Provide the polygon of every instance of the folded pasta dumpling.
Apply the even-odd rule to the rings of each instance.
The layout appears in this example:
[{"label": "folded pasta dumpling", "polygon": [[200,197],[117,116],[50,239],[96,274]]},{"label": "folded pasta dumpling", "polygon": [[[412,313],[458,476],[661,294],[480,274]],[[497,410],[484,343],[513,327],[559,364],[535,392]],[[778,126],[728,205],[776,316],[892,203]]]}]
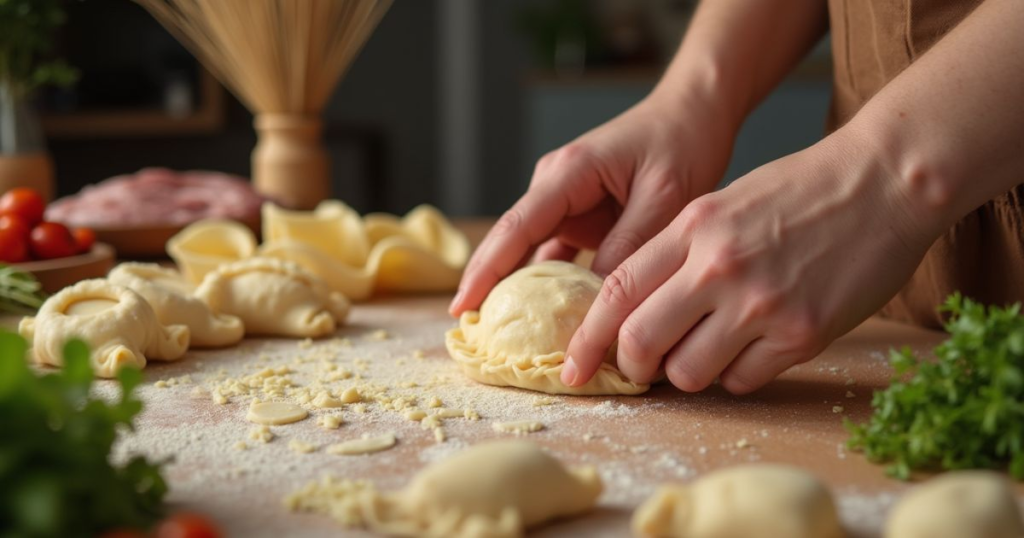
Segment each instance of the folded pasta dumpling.
[{"label": "folded pasta dumpling", "polygon": [[246,334],[301,337],[320,337],[333,333],[347,316],[350,304],[343,295],[329,290],[323,281],[294,263],[276,259],[256,257],[224,265],[207,275],[194,294],[216,313],[236,316],[242,320]]},{"label": "folded pasta dumpling", "polygon": [[524,535],[525,530],[556,518],[577,515],[592,509],[604,488],[594,468],[568,469],[533,443],[522,441],[500,441],[477,445],[421,471],[406,488],[396,493],[379,493],[369,483],[324,481],[312,483],[289,497],[286,502],[292,509],[328,513],[347,526],[360,526],[385,534],[434,538],[517,537]]},{"label": "folded pasta dumpling", "polygon": [[520,269],[495,286],[478,310],[462,313],[459,326],[446,332],[446,344],[450,354],[467,376],[481,383],[502,386],[511,386],[555,394],[591,395],[639,394],[647,391],[650,385],[631,382],[614,365],[615,356],[613,350],[591,380],[583,386],[570,387],[562,383],[559,378],[570,339],[581,324],[602,285],[601,279],[589,270],[567,262],[548,261]]},{"label": "folded pasta dumpling", "polygon": [[255,236],[248,227],[235,221],[210,219],[198,222],[187,227],[170,239],[167,244],[167,251],[185,277],[193,283],[197,284],[201,282],[207,273],[216,270],[220,265],[251,257],[255,252],[257,244]]},{"label": "folded pasta dumpling", "polygon": [[123,366],[145,367],[147,359],[162,360],[176,360],[186,353],[190,339],[189,329],[182,325],[161,325],[153,309],[140,295],[129,289],[100,279],[82,281],[61,291],[47,299],[36,316],[23,318],[19,326],[19,333],[30,342],[32,347],[31,355],[36,363],[58,366],[63,366],[63,348],[69,339],[82,339],[90,348],[92,365],[96,376],[113,378]]},{"label": "folded pasta dumpling", "polygon": [[244,337],[245,328],[241,320],[236,316],[214,313],[204,302],[193,296],[195,286],[185,280],[178,271],[155,264],[131,263],[122,263],[108,274],[108,281],[130,288],[144,298],[154,310],[159,321],[166,325],[185,325],[190,329],[192,347],[221,347],[235,344]]},{"label": "folded pasta dumpling", "polygon": [[376,290],[381,291],[404,292],[432,292],[453,290],[457,287],[471,251],[468,239],[449,222],[440,211],[430,205],[420,205],[400,219],[390,214],[370,214],[365,217],[366,231],[373,245],[370,256],[370,266],[376,265]]}]

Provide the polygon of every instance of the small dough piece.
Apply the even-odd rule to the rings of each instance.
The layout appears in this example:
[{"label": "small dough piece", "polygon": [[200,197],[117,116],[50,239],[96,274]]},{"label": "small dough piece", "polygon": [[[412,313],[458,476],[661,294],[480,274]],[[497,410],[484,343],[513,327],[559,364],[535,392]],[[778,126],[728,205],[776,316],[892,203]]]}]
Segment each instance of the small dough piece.
[{"label": "small dough piece", "polygon": [[288,444],[288,448],[294,452],[301,454],[306,454],[314,452],[317,448],[316,446],[302,441],[293,439]]},{"label": "small dough piece", "polygon": [[511,386],[554,394],[591,395],[635,395],[648,391],[649,385],[635,383],[626,378],[614,365],[615,357],[612,350],[590,382],[580,387],[567,387],[559,379],[569,341],[599,293],[602,283],[599,277],[587,269],[567,262],[547,261],[520,269],[495,286],[481,306],[480,310],[462,313],[459,326],[446,332],[446,345],[452,358],[459,363],[467,376],[481,383],[500,386]]},{"label": "small dough piece", "polygon": [[1002,475],[988,471],[954,471],[930,480],[907,493],[894,508],[889,517],[885,529],[885,538],[1019,538],[1024,535],[1024,525],[1014,492],[1008,481]]},{"label": "small dough piece", "polygon": [[751,464],[718,470],[685,485],[664,485],[637,509],[632,519],[633,533],[638,536],[666,538],[842,538],[844,534],[830,493],[813,475],[799,468],[776,464]]},{"label": "small dough piece", "polygon": [[379,493],[368,483],[322,481],[310,484],[286,499],[286,504],[294,510],[312,511],[330,514],[347,527],[361,526],[378,533],[431,538],[471,538],[475,537],[510,538],[523,536],[525,530],[556,518],[574,516],[592,510],[602,491],[602,482],[593,468],[568,469],[538,446],[524,441],[501,441],[479,444],[424,469],[401,491],[394,493]]},{"label": "small dough piece", "polygon": [[257,400],[253,400],[248,410],[246,418],[249,421],[257,424],[270,425],[281,425],[293,423],[304,419],[308,416],[308,412],[304,409],[296,405],[285,402],[261,402]]},{"label": "small dough piece", "polygon": [[322,281],[291,262],[266,258],[252,258],[225,265],[206,275],[195,294],[215,312],[237,316],[243,321],[246,334],[300,337],[320,337],[332,334],[348,315],[349,301],[342,295],[328,290]]},{"label": "small dough piece", "polygon": [[69,339],[79,338],[89,345],[91,363],[96,376],[111,378],[125,365],[140,368],[146,366],[147,360],[177,360],[186,353],[190,340],[190,330],[184,325],[161,326],[153,309],[140,295],[129,289],[100,279],[82,281],[61,291],[47,299],[35,317],[24,317],[19,324],[19,333],[32,344],[32,357],[35,362],[59,367],[63,365],[63,348]]},{"label": "small dough piece", "polygon": [[536,421],[515,421],[513,422],[496,422],[492,424],[492,429],[497,432],[502,433],[509,433],[517,435],[524,435],[540,431],[545,428],[542,422]]},{"label": "small dough piece", "polygon": [[176,263],[184,276],[194,284],[199,284],[207,274],[215,270],[222,265],[247,258],[255,254],[257,243],[255,236],[249,228],[235,221],[210,219],[198,222],[187,227],[170,239],[167,244],[167,252]]},{"label": "small dough piece", "polygon": [[328,446],[325,452],[335,455],[360,455],[373,453],[389,449],[395,446],[397,440],[394,433],[388,433],[376,436],[365,436],[359,439],[352,440]]},{"label": "small dough piece", "polygon": [[166,325],[185,325],[190,329],[192,347],[221,347],[236,344],[244,337],[245,329],[240,319],[234,316],[222,314],[214,314],[206,304],[193,296],[194,286],[183,278],[178,271],[155,264],[133,263],[122,263],[112,270],[108,276],[109,281],[129,288],[142,296],[153,308],[160,322]]}]

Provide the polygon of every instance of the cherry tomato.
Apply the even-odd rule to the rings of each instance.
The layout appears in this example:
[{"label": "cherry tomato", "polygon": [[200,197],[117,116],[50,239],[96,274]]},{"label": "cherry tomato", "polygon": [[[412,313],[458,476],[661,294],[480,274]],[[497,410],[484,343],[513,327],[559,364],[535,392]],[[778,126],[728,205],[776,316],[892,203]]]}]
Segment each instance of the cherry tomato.
[{"label": "cherry tomato", "polygon": [[154,534],[154,538],[220,538],[223,534],[211,520],[198,514],[184,512],[169,516],[158,525]]},{"label": "cherry tomato", "polygon": [[[20,263],[29,260],[29,241],[27,228],[21,221],[8,221],[6,227],[0,222],[0,262],[13,263]],[[0,217],[1,220],[7,217]]]},{"label": "cherry tomato", "polygon": [[95,243],[96,239],[96,234],[92,229],[86,228],[75,228],[72,232],[79,253],[89,252]]},{"label": "cherry tomato", "polygon": [[146,538],[146,535],[142,532],[135,530],[131,530],[125,529],[123,530],[117,530],[109,531],[101,535],[100,534],[100,538]]},{"label": "cherry tomato", "polygon": [[74,238],[69,230],[64,226],[58,223],[48,222],[43,222],[32,229],[30,236],[30,250],[34,257],[45,260],[71,256],[77,253],[77,246]]},{"label": "cherry tomato", "polygon": [[0,199],[0,214],[15,214],[22,218],[30,226],[34,226],[42,222],[46,204],[41,196],[33,190],[28,188],[15,188],[6,192]]}]

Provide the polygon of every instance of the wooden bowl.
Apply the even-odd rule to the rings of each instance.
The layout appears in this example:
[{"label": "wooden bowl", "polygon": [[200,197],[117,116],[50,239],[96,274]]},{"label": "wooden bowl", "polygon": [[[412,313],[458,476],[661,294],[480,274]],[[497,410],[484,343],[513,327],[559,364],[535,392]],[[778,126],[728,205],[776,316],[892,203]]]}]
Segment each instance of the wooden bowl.
[{"label": "wooden bowl", "polygon": [[115,263],[115,249],[106,243],[96,243],[90,252],[70,257],[13,264],[13,267],[33,274],[40,283],[44,291],[51,294],[80,281],[85,279],[105,277]]},{"label": "wooden bowl", "polygon": [[[97,240],[108,244],[114,247],[121,259],[138,259],[167,258],[166,247],[167,241],[188,225],[153,225],[151,226],[125,227],[92,227],[97,236]],[[258,217],[251,220],[240,221],[259,235],[260,221]]]}]

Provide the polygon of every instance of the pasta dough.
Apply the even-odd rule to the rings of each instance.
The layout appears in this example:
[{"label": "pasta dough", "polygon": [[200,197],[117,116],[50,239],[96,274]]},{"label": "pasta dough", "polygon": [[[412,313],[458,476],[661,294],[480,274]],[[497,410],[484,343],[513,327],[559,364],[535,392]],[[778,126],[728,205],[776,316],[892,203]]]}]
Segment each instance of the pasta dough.
[{"label": "pasta dough", "polygon": [[935,478],[912,490],[901,499],[890,515],[885,528],[885,538],[1019,538],[1024,535],[1024,525],[1013,490],[1005,478],[997,473],[986,471],[957,471]]},{"label": "pasta dough", "polygon": [[190,338],[189,328],[182,325],[161,326],[153,309],[141,296],[129,289],[104,280],[85,280],[64,289],[46,300],[36,316],[23,318],[18,331],[32,344],[32,356],[35,362],[59,367],[63,365],[63,348],[69,339],[78,338],[87,343],[91,351],[91,363],[96,376],[113,377],[125,366],[144,368],[148,359],[163,360],[175,360],[183,356],[187,350]]},{"label": "pasta dough", "polygon": [[349,309],[349,302],[341,294],[329,291],[323,282],[294,263],[265,258],[252,258],[225,265],[207,275],[194,294],[215,312],[237,316],[244,324],[246,334],[304,337],[319,337],[331,334],[346,317]]},{"label": "pasta dough", "polygon": [[798,468],[774,464],[755,464],[729,468],[713,472],[687,485],[664,485],[636,510],[632,522],[634,533],[639,536],[675,538],[840,538],[844,536],[832,498],[827,489],[812,475]]},{"label": "pasta dough", "polygon": [[289,211],[270,204],[264,206],[263,215],[265,244],[260,248],[260,255],[294,261],[321,278],[333,289],[355,300],[367,299],[374,291],[414,292],[447,291],[456,288],[470,253],[469,241],[448,222],[440,212],[429,206],[417,207],[402,219],[386,214],[371,214],[362,219],[349,207],[338,201],[326,201],[313,212]]},{"label": "pasta dough", "polygon": [[250,257],[255,253],[257,243],[253,232],[247,227],[235,221],[221,220],[204,220],[187,227],[169,240],[167,244],[168,253],[186,278],[194,284],[200,283],[206,275],[222,265]]},{"label": "pasta dough", "polygon": [[421,471],[405,489],[393,494],[379,493],[366,483],[324,481],[310,484],[285,501],[293,509],[328,513],[345,525],[366,527],[375,532],[404,536],[447,538],[493,537],[500,538],[522,536],[526,529],[559,517],[574,516],[592,509],[602,491],[601,481],[593,468],[567,469],[536,445],[522,441],[502,441],[477,445]]},{"label": "pasta dough", "polygon": [[159,321],[166,325],[174,324],[188,326],[191,336],[191,345],[195,347],[221,347],[235,344],[244,337],[245,329],[239,317],[223,314],[214,314],[206,304],[192,295],[194,287],[181,276],[177,271],[154,264],[124,263],[112,270],[108,276],[109,281],[129,288],[142,296],[154,310]]},{"label": "pasta dough", "polygon": [[492,385],[510,386],[556,394],[597,395],[622,394],[633,395],[645,392],[650,385],[631,382],[614,366],[614,351],[610,353],[593,378],[585,385],[578,387],[565,386],[559,379],[567,346],[599,292],[603,281],[588,269],[565,262],[549,261],[526,267],[517,271],[498,284],[484,301],[479,311],[463,312],[458,327],[446,332],[446,344],[452,358],[458,362],[467,376],[479,382]]}]

